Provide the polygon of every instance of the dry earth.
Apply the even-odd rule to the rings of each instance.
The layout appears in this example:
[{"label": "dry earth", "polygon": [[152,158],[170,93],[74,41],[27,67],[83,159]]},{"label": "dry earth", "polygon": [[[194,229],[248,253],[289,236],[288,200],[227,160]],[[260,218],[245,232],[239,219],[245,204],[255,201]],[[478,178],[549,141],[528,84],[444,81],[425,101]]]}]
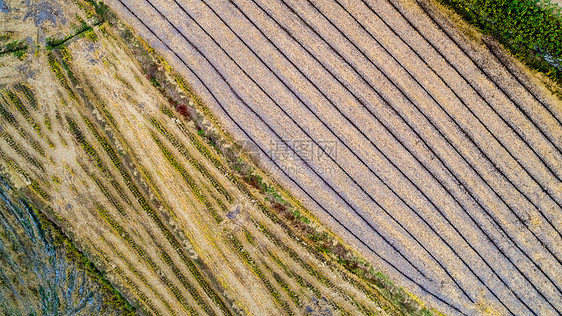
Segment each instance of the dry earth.
[{"label": "dry earth", "polygon": [[107,3],[150,42],[183,75],[235,139],[254,144],[253,155],[276,181],[287,188],[315,214],[378,267],[427,302],[448,313],[474,314],[479,313],[554,315],[562,313],[562,181],[562,102],[489,40],[450,21],[433,2],[403,0],[269,0],[111,0]]},{"label": "dry earth", "polygon": [[[410,313],[420,315],[429,313],[415,298],[392,286],[382,274],[376,274],[365,261],[344,249],[321,223],[286,192],[279,192],[255,175],[261,174],[243,154],[236,158],[246,170],[235,171],[219,147],[202,134],[220,130],[213,117],[185,85],[185,81],[143,41],[135,38],[127,27],[117,21],[103,21],[108,11],[85,1],[66,2],[54,0],[26,1],[4,1],[8,10],[1,15],[3,41],[25,40],[29,48],[0,54],[0,167],[14,188],[27,193],[40,210],[61,228],[79,248],[137,308],[138,314],[171,315],[272,315],[285,314],[358,315]],[[193,121],[170,110],[170,104],[180,102],[191,106]],[[260,139],[269,139],[270,130],[250,129]],[[232,115],[247,116],[233,99]],[[345,222],[362,227],[362,221],[351,214]],[[331,243],[320,248],[312,241],[323,238]],[[406,264],[396,261],[395,265],[409,269],[413,278],[418,278]],[[329,201],[333,196],[320,190],[315,192]],[[399,257],[387,248],[389,263]],[[215,80],[221,89],[228,82]],[[264,106],[260,114],[275,110]],[[273,113],[270,124],[279,124]],[[342,152],[340,160],[350,155]],[[238,121],[251,123],[247,118]]]}]

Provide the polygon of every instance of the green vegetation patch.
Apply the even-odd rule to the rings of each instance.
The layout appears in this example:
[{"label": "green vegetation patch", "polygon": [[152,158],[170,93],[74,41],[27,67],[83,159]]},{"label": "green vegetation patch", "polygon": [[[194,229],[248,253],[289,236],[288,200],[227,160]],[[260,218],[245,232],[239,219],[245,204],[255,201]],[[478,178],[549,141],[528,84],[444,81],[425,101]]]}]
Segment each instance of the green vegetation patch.
[{"label": "green vegetation patch", "polygon": [[486,34],[491,34],[515,55],[531,67],[545,74],[559,84],[562,84],[562,15],[559,7],[547,0],[437,0],[451,8],[465,18],[468,22],[477,27]]},{"label": "green vegetation patch", "polygon": [[27,44],[26,40],[15,40],[10,42],[5,45],[0,47],[0,56],[2,56],[8,54],[12,54],[17,57],[21,59],[25,54],[28,48],[28,44]]}]

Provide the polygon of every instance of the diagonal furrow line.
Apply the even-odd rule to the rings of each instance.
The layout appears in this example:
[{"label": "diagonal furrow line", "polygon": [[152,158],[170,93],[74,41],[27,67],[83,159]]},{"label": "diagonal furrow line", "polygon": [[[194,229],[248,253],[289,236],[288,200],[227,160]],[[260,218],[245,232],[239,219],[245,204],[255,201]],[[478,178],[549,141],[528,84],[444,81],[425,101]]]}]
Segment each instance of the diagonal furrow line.
[{"label": "diagonal furrow line", "polygon": [[[387,54],[412,78],[443,111],[461,131],[488,160],[497,168],[496,164],[477,146],[475,141],[468,133],[465,129],[463,129],[432,95],[427,90],[391,53],[374,37],[368,32],[367,32],[372,39],[379,44],[380,47],[384,49]],[[542,190],[555,203],[560,207],[562,206],[550,193],[550,189],[545,189],[542,184],[537,181],[519,162],[502,143],[498,142],[501,147],[505,149],[506,151],[526,172]],[[370,63],[374,65],[374,62],[368,58],[364,52],[356,46],[354,42],[352,41],[336,26],[320,10],[316,9],[336,30],[359,51]],[[497,140],[497,136],[490,132],[486,126],[480,121],[481,125],[488,131],[491,136]],[[467,109],[472,113],[472,110],[461,100]],[[540,211],[539,207],[535,203],[531,202],[536,208]],[[558,234],[562,236],[558,230],[552,225]],[[519,192],[521,190],[510,181],[511,182]],[[473,114],[478,121],[479,119]],[[541,212],[541,215],[545,215]],[[352,16],[353,19],[356,19]]]},{"label": "diagonal furrow line", "polygon": [[[414,0],[418,5],[437,27],[444,34],[458,47],[477,69],[505,95],[510,99],[510,100],[523,114],[540,132],[540,133],[552,143],[559,155],[562,155],[562,148],[550,137],[548,137],[544,131],[538,127],[539,124],[530,118],[530,114],[522,109],[520,102],[515,102],[512,96],[505,91],[492,77],[491,75],[484,70],[482,66],[475,61],[462,47],[456,39],[449,34],[433,17],[420,2],[419,0]],[[512,76],[516,79],[521,86],[540,104],[544,107],[547,111],[558,123],[562,128],[562,123],[549,107],[542,101],[510,70],[506,67],[497,55],[488,45],[485,41],[482,41],[488,48],[494,56],[507,71]],[[433,43],[426,38],[412,22],[408,19],[404,15],[391,0],[386,1],[405,19],[407,23],[415,29],[417,33],[421,35],[427,43],[429,43],[435,50],[441,56],[449,63],[449,61],[443,56],[441,51],[436,48]],[[372,10],[373,10],[370,4],[366,5]],[[459,74],[457,68],[451,65]],[[364,4],[366,0],[361,0]]]},{"label": "diagonal furrow line", "polygon": [[[476,277],[479,278],[470,267],[458,254],[431,226],[425,219],[421,216],[400,196],[383,180],[358,156],[354,153],[352,149],[321,120],[298,95],[294,93],[282,79],[256,54],[254,50],[247,45],[239,36],[205,1],[201,1],[219,18],[240,41],[246,45],[246,46],[277,78],[321,123],[343,144],[364,166],[368,168],[373,175],[380,181],[430,228],[461,260]],[[370,195],[366,192],[362,186],[357,183],[355,179],[348,174],[331,156],[323,150],[330,158],[362,191],[366,195],[391,218],[415,240],[441,267],[466,296],[471,300],[471,298],[451,275],[448,271],[429,251],[419,240],[415,237],[396,219],[389,213]],[[309,80],[320,93],[329,101],[331,105],[357,129],[357,126],[347,118],[323,92],[313,83]],[[371,143],[393,166],[401,172],[391,160],[383,153],[379,149],[376,145]],[[314,143],[318,145],[314,139],[291,118],[294,124],[300,128]],[[182,7],[182,9],[191,19],[191,16]],[[289,119],[291,117],[282,109]],[[194,20],[197,25],[201,28],[198,22]],[[361,132],[364,137],[369,141],[369,139]],[[215,40],[215,42],[218,46],[222,48]],[[402,173],[405,178],[409,180],[406,176]],[[206,31],[204,32],[211,37]],[[479,279],[484,285],[486,284]],[[222,50],[227,54],[226,51]]]},{"label": "diagonal furrow line", "polygon": [[[479,256],[486,264],[506,286],[506,287],[510,288],[505,283],[495,272],[476,250],[471,246],[465,238],[457,229],[454,225],[452,225],[446,217],[424,193],[420,190],[418,186],[413,183],[404,173],[399,170],[404,177],[417,188],[432,205],[432,206],[436,208],[440,213],[454,229],[462,238]],[[258,5],[262,11],[266,13],[270,19],[276,22],[280,28],[281,28],[297,43],[304,49],[305,49],[310,56],[311,56],[326,70],[341,84],[345,87],[348,92],[353,93],[336,77],[314,56],[299,42],[282,26],[278,22],[266,11]],[[320,91],[325,98],[333,104],[318,88],[315,84],[311,82],[309,78],[306,77],[293,62],[288,59],[286,55],[276,46],[269,39],[249,18],[236,4],[234,4],[237,8],[260,32],[281,54],[300,72],[303,77],[307,78],[316,89]],[[373,114],[375,120],[394,136],[397,141],[415,158],[432,177],[452,196],[449,190],[437,179],[435,177],[427,168],[424,164],[419,161],[406,147],[396,136],[393,132],[389,130],[387,126],[383,125],[377,117],[369,110],[370,113]],[[504,252],[499,249],[496,243],[492,241],[492,240],[476,223],[473,217],[459,204],[457,200],[453,198],[457,204],[471,219],[477,228],[478,227],[482,231],[489,241],[491,241],[502,254],[509,260],[511,264],[515,266],[518,271],[522,274],[531,285],[533,285],[533,283],[527,279],[520,269],[516,266],[510,258],[506,256]],[[350,122],[377,150],[382,153],[385,158],[390,161],[393,166],[398,169],[394,163],[388,159],[384,153],[364,135],[364,134],[354,123]],[[554,284],[555,288],[557,286],[537,265],[537,268]],[[356,96],[356,100],[362,104],[366,108],[365,104],[360,100]],[[341,112],[336,106],[336,110],[345,117]],[[374,90],[377,95],[382,98],[378,92]],[[383,99],[388,107],[389,105],[387,101]],[[529,258],[529,259],[536,267],[536,264]],[[447,168],[451,174],[453,173]],[[371,172],[373,171],[369,168]],[[521,250],[522,254],[524,252]],[[538,292],[536,288],[534,289]]]},{"label": "diagonal furrow line", "polygon": [[[402,275],[409,281],[416,285],[423,291],[427,293],[438,301],[453,309],[463,315],[467,315],[457,307],[447,302],[403,272],[389,261],[380,255],[370,246],[363,241],[359,236],[349,229],[323,206],[298,183],[288,175],[286,171],[282,168],[271,158],[267,155],[267,151],[262,148],[258,143],[252,141],[263,154],[289,179],[304,193],[327,214],[342,227],[347,231],[364,246],[384,262]],[[229,113],[222,103],[220,103],[215,95],[208,87],[198,74],[187,64],[185,60],[181,57],[173,50],[148,26],[144,22],[139,16],[130,9],[122,0],[118,0],[120,4],[173,54],[203,85],[217,104],[235,125],[251,140],[250,136]],[[245,102],[213,64],[206,60],[214,70],[222,79],[236,98],[243,104],[257,117],[282,141],[283,140],[258,114]],[[374,231],[397,252],[400,253],[397,249],[375,230]],[[184,38],[202,57],[201,51],[186,38]],[[307,162],[296,152],[289,146],[294,153],[299,157],[301,161],[310,168]],[[151,3],[149,3],[163,18],[167,20]],[[359,216],[370,226],[370,225],[360,214]],[[168,21],[178,32],[180,31]],[[324,183],[329,186],[326,182]]]},{"label": "diagonal furrow line", "polygon": [[[559,207],[562,207],[561,202],[556,199],[552,196],[551,188],[545,188],[543,184],[538,181],[523,165],[519,160],[514,157],[512,153],[508,150],[506,146],[497,139],[497,136],[492,133],[488,129],[473,112],[465,103],[461,100],[465,106],[471,113],[484,127],[492,136],[506,151],[510,156],[513,160],[514,159],[531,178]],[[440,26],[426,10],[418,3],[418,4],[424,11],[441,30],[458,45],[458,43],[452,39],[452,37],[445,31]],[[562,180],[548,165],[543,162],[545,165],[554,176],[559,182],[562,182]],[[528,145],[526,141],[522,139],[523,142],[534,151],[532,147]],[[541,157],[535,153],[541,161],[543,161]],[[393,55],[389,53],[389,54],[392,58],[396,60]],[[416,81],[418,80],[410,74]],[[503,119],[502,117],[498,115],[499,117]],[[418,84],[421,86],[420,82]],[[477,67],[479,67],[476,63]],[[421,87],[425,90],[425,88]],[[496,82],[491,81],[494,83]],[[398,61],[397,62],[400,64]],[[409,73],[407,70],[406,71]]]},{"label": "diagonal furrow line", "polygon": [[[547,110],[547,111],[558,123],[562,128],[562,123],[558,117],[553,113],[552,109],[548,106],[533,92],[532,92],[531,88],[520,79],[519,76],[514,73],[506,64],[503,60],[485,40],[483,42],[492,54],[499,62],[502,66],[527,92],[530,95]],[[452,39],[455,44],[464,52],[461,47],[456,41],[457,40]],[[437,24],[438,28],[441,29],[440,25]],[[474,64],[478,65],[473,61]],[[429,15],[428,13],[425,14]],[[471,58],[470,56],[467,57]]]},{"label": "diagonal furrow line", "polygon": [[[342,113],[341,112],[332,102],[332,101],[328,99],[324,93],[308,78],[304,75],[294,63],[288,59],[286,55],[281,51],[273,44],[272,45],[292,64],[299,72],[300,72],[302,76],[306,78],[329,102],[334,106],[339,113],[343,116],[366,138],[371,144],[373,146],[389,161],[390,161],[391,164],[400,171],[402,175],[420,191],[421,191],[417,185],[416,185],[403,173],[397,167],[385,154],[380,151],[380,149],[367,138],[361,130]],[[467,244],[471,248],[475,251],[478,255],[485,263],[490,269],[507,288],[509,289],[509,288],[505,282],[500,278],[490,266],[474,248],[466,240],[463,235],[459,233],[455,226],[453,226],[443,213],[437,207],[423,192],[421,192],[427,200],[431,203],[433,207],[437,209],[442,216],[446,219],[449,224],[461,237]],[[444,243],[448,245],[455,255],[457,255],[461,260],[469,269],[483,284],[487,287],[485,283],[475,274],[471,267],[467,265],[464,261],[458,254],[446,241],[441,238],[440,238]],[[249,18],[237,5],[233,3],[240,12],[257,28],[264,37],[264,38],[268,39],[269,42],[272,43],[266,35],[261,32],[257,27]],[[373,170],[370,168],[356,155],[357,158],[374,174]],[[432,229],[433,232],[437,234],[433,229],[424,219],[420,217],[424,223],[426,223],[430,229]],[[233,30],[229,27],[230,30],[243,42],[244,42]],[[210,8],[213,12],[214,14],[218,16],[216,12],[211,8]],[[224,24],[226,25],[226,24],[223,19],[219,17]],[[365,106],[361,101],[357,99],[357,100]],[[508,259],[513,265],[513,263],[509,258]],[[517,297],[517,294],[516,294],[512,292],[516,297]],[[414,211],[415,214],[419,216],[419,214],[418,214]],[[494,293],[488,288],[492,293],[492,294],[496,294]],[[516,267],[519,271],[521,274],[521,271]],[[532,284],[528,279],[526,280],[529,281],[530,284]],[[253,51],[252,49],[248,47],[249,49]],[[548,301],[546,298],[544,299],[547,301]],[[347,90],[351,93],[351,91]],[[330,128],[326,126],[328,129]],[[499,298],[495,297],[499,300]],[[477,225],[476,225],[477,227],[479,226]],[[525,277],[525,275],[522,276]],[[341,85],[341,80],[340,83]],[[317,118],[320,120],[318,117]],[[403,200],[402,201],[405,203]],[[489,238],[488,239],[491,241]],[[247,44],[246,46],[248,46]],[[271,19],[271,16],[270,17]],[[301,46],[302,48],[302,45]],[[255,52],[254,53],[255,55]],[[260,60],[261,62],[261,59]],[[263,64],[263,61],[262,62]],[[305,105],[306,107],[306,104]],[[378,119],[377,120],[378,122]],[[380,124],[380,121],[379,122]],[[331,132],[331,129],[330,130]],[[335,133],[334,134],[335,136]],[[337,135],[336,136],[337,138]],[[348,148],[349,150],[349,147]],[[386,183],[385,184],[386,186]],[[394,191],[393,192],[394,194]],[[472,220],[472,217],[471,218]],[[503,252],[502,253],[503,255]],[[505,254],[504,255],[505,257]]]},{"label": "diagonal furrow line", "polygon": [[[539,210],[538,206],[529,199],[511,180],[507,178],[495,163],[483,152],[481,148],[477,146],[474,140],[458,125],[447,111],[426,91],[426,92],[450,119],[454,123],[459,127],[461,132],[472,142],[474,146],[492,165],[496,171],[504,177],[506,181],[512,185],[524,198],[538,210]],[[342,32],[342,34],[362,55],[365,58],[386,78],[393,83],[403,96],[407,98],[411,104],[415,106],[420,112],[441,135],[446,138],[448,143],[454,148],[454,146],[443,134],[427,116],[426,114],[422,112],[412,100],[399,88],[395,82],[390,79],[386,73],[382,72],[380,68],[366,56],[364,52],[357,47],[354,42],[350,41]],[[528,226],[523,220],[507,203],[482,177],[471,164],[471,167],[488,186],[502,201],[513,213],[517,217],[521,224],[525,225],[529,231],[550,254],[557,260],[559,264],[562,264],[559,258],[556,257],[550,248],[545,245],[541,240]],[[337,55],[343,58],[330,44],[326,42]],[[304,23],[308,25],[297,13],[293,11],[296,16]],[[376,42],[384,49],[384,47],[380,44],[376,38],[371,38]],[[317,31],[311,28],[312,31],[320,37]],[[417,80],[405,69],[408,74],[415,80]],[[420,85],[421,89],[426,89]],[[395,58],[390,54],[389,52],[390,57]],[[330,24],[332,22],[327,19]],[[541,215],[545,215],[541,211]],[[458,152],[456,148],[454,149]],[[467,160],[463,157],[465,161]]]},{"label": "diagonal furrow line", "polygon": [[[494,223],[495,222],[497,226],[499,226],[510,241],[512,241],[519,250],[528,257],[523,250],[520,249],[518,245],[514,243],[506,232],[501,227],[498,222],[494,219]],[[537,266],[537,267],[551,282],[552,284],[553,282],[554,286],[558,288],[558,287],[555,282],[551,280],[545,272]],[[517,266],[515,267],[517,268],[519,272],[523,274],[523,278],[524,276],[530,284],[534,287],[534,284],[525,277],[525,276]],[[467,192],[469,192],[473,198],[480,206],[480,207],[484,208],[483,207],[479,201],[470,193],[471,192],[467,190]],[[509,258],[502,252],[503,255],[514,265],[513,261]],[[536,263],[529,258],[529,259],[536,267]],[[423,142],[423,138],[421,138],[417,132],[416,133],[414,129],[413,130],[416,134],[417,135],[422,139]],[[453,174],[451,170],[447,167],[447,170],[452,174]],[[432,150],[432,152],[435,156],[439,158],[439,156],[437,156]],[[488,212],[487,214],[493,219],[493,218]],[[410,128],[412,127],[406,122]],[[471,218],[472,220],[472,216],[469,215],[471,214],[468,214]],[[493,242],[495,246],[496,245],[497,247],[497,244]],[[465,189],[466,191],[466,188],[463,184],[463,186]],[[424,140],[424,144],[426,144],[426,147],[427,145]],[[370,110],[369,111],[370,112],[374,115]],[[376,117],[374,118],[378,121]],[[436,179],[438,182],[440,181]],[[364,77],[363,80],[365,80]],[[387,104],[389,103],[387,102],[386,102]],[[400,141],[399,142],[402,144]],[[442,160],[441,162],[443,163]],[[483,179],[482,180],[485,182]],[[447,191],[450,193],[448,190]],[[487,234],[486,235],[488,238]],[[460,180],[459,182],[461,182]],[[267,12],[266,13],[267,15]],[[376,90],[375,91],[376,93]],[[460,156],[460,153],[459,154]],[[418,161],[419,163],[419,160]],[[422,165],[423,167],[423,164]],[[425,166],[424,167],[425,169]]]},{"label": "diagonal furrow line", "polygon": [[[399,38],[419,57],[418,53],[407,43],[391,28],[390,27],[379,15],[370,8],[373,13],[380,19],[384,22],[387,27]],[[552,222],[538,209],[537,209],[540,213],[543,216],[556,232],[558,232],[558,230]],[[356,70],[355,72],[359,75],[360,75],[363,80],[366,83],[374,90],[374,88],[367,82],[365,80],[362,75],[361,76]],[[557,284],[555,283],[549,278],[549,279],[556,287],[559,291],[561,291]],[[351,17],[351,14],[342,6],[342,7]],[[431,70],[435,72],[427,63],[426,64]],[[432,152],[433,154],[437,156],[433,151]],[[349,63],[347,64],[351,67]],[[559,235],[560,237],[560,233],[558,233]],[[338,2],[338,0],[335,1]],[[421,136],[420,139],[422,139]]]},{"label": "diagonal furrow line", "polygon": [[[422,60],[427,67],[444,83],[451,92],[453,92],[457,99],[461,101],[465,107],[469,108],[460,97],[445,81],[414,48],[397,34],[396,32],[370,5],[363,0],[361,0],[377,18],[383,22],[392,32],[394,34],[421,60]],[[458,70],[455,66],[451,64],[439,50],[408,20],[406,18],[394,5],[390,0],[389,1],[391,4],[402,16],[407,22],[443,59],[448,65],[452,67],[455,71],[464,81],[470,85],[470,86],[488,106],[493,112],[505,122],[505,121],[496,111],[489,103],[480,93]],[[339,3],[339,0],[335,0],[360,26],[364,30],[374,39],[374,35],[370,32],[359,22],[355,18],[348,10]],[[558,234],[558,235],[562,237],[562,235],[558,228],[554,225],[538,207],[533,203],[533,204],[541,214]],[[542,159],[526,141],[521,137],[522,141],[542,160]],[[545,191],[547,194],[557,205],[562,207],[555,198],[551,196]],[[514,105],[518,106],[504,90],[500,90],[507,96],[508,96]],[[542,186],[535,178],[531,176],[532,179],[544,190]],[[487,75],[474,61],[473,62],[483,73]],[[470,56],[464,52],[459,45],[460,50],[466,55],[470,58]],[[491,80],[490,76],[486,77],[491,81],[497,86],[497,84]],[[534,123],[527,115],[525,112],[527,119]],[[560,182],[560,178],[552,171],[556,177]],[[547,164],[543,161],[544,164],[550,169]],[[489,130],[488,132],[493,135],[495,139],[495,137]],[[512,156],[518,163],[519,161]],[[558,149],[559,155],[562,155]],[[543,133],[538,127],[536,128]],[[507,148],[503,144],[502,147]],[[378,44],[382,47],[380,43]],[[385,47],[385,51],[387,51]],[[529,175],[531,174],[527,172]],[[510,129],[514,130],[513,128]]]},{"label": "diagonal furrow line", "polygon": [[[421,58],[417,52],[413,49],[404,41],[403,41],[439,78],[454,94],[455,96],[463,105],[497,142],[507,151],[511,158],[515,160],[536,183],[560,206],[560,203],[553,197],[549,187],[541,183],[524,165],[519,159],[517,159],[504,143],[493,133],[489,129],[466,103],[442,78],[432,67],[428,65],[425,59]],[[507,125],[512,132],[514,132],[525,145],[530,148],[533,153],[556,179],[560,182],[562,179],[549,163],[547,163],[541,155],[537,153],[534,147],[529,144],[522,133],[510,123],[507,122],[495,109],[474,85],[469,81],[437,50],[437,51],[443,58],[454,70],[471,88],[485,103],[490,110]],[[515,101],[500,88],[478,65],[477,66],[495,86],[503,92],[508,98],[526,117],[541,133],[547,140],[550,140],[534,123]],[[355,17],[348,12],[348,13],[371,37],[375,37],[370,32],[366,30],[364,26],[357,21]],[[397,59],[384,48],[390,56],[405,69],[406,69]],[[555,151],[556,150],[560,156],[561,155],[560,150],[551,142]],[[346,11],[347,11],[339,2],[337,3]],[[371,7],[367,5],[372,12],[374,12]]]}]

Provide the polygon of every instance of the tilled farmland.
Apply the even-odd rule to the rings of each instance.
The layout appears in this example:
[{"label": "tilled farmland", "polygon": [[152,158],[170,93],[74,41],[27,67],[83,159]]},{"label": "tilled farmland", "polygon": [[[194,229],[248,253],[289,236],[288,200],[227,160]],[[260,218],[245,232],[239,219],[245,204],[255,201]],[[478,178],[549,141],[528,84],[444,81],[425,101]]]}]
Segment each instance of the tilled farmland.
[{"label": "tilled farmland", "polygon": [[431,3],[423,1],[353,0],[221,0],[188,1],[132,0],[112,0],[107,3],[167,59],[189,83],[222,124],[276,180],[377,267],[426,302],[446,313],[463,314],[491,311],[501,314],[552,315],[562,313],[562,205],[562,103],[492,42],[458,27]]},{"label": "tilled farmland", "polygon": [[124,315],[294,315],[307,314],[338,315],[430,315],[438,310],[393,282],[391,278],[354,251],[288,191],[267,176],[221,127],[219,121],[187,82],[162,56],[118,19],[105,4],[89,1],[8,5],[9,10],[1,19],[8,32],[0,33],[0,197],[0,315],[75,314]]}]

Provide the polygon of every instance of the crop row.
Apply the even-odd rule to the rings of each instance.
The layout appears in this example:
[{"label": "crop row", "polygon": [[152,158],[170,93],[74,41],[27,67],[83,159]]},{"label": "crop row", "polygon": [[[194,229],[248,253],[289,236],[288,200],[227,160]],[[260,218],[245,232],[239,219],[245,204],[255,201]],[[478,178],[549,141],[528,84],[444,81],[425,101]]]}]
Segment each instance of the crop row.
[{"label": "crop row", "polygon": [[[97,152],[89,142],[85,138],[82,132],[78,126],[76,122],[69,117],[66,117],[69,127],[72,133],[78,142],[84,150],[95,162],[100,172],[110,179],[109,181],[116,191],[117,192],[125,192],[121,186],[113,176],[112,172],[111,172]],[[109,195],[109,191],[104,187],[100,187],[103,193],[110,201],[113,204],[117,207],[117,205],[113,203],[117,203],[113,197]],[[129,206],[133,206],[125,194],[124,193],[120,196]],[[116,209],[125,216],[123,207],[121,205]],[[88,123],[91,121],[86,119]],[[97,185],[99,182],[95,181]]]},{"label": "crop row", "polygon": [[45,170],[42,164],[34,157],[30,154],[16,142],[10,134],[6,132],[0,132],[0,134],[2,137],[14,151],[22,157],[28,162],[43,172],[45,172]]},{"label": "crop row", "polygon": [[157,120],[153,117],[150,117],[150,121],[153,126],[184,156],[194,168],[198,170],[202,175],[210,181],[217,191],[225,197],[228,202],[232,203],[233,200],[231,195],[227,191],[215,178],[207,169],[205,166],[204,166],[194,158],[180,141],[170,132]]},{"label": "crop row", "polygon": [[97,152],[93,147],[86,139],[84,135],[80,129],[77,123],[71,118],[67,115],[66,119],[70,130],[73,135],[84,151],[94,160],[97,167],[103,174],[107,176],[112,176],[109,170]]},{"label": "crop row", "polygon": [[85,117],[83,117],[84,122],[105,151],[114,165],[120,173],[125,183],[142,208],[155,223],[186,265],[194,277],[205,292],[220,308],[225,314],[230,315],[230,311],[220,297],[214,291],[189,257],[185,255],[184,251],[182,250],[183,246],[178,242],[176,238],[163,223],[129,174],[115,151],[106,138],[99,133],[91,121]]},{"label": "crop row", "polygon": [[256,221],[252,221],[255,226],[271,241],[277,246],[282,248],[281,249],[285,252],[294,260],[300,264],[309,274],[313,276],[319,281],[330,289],[335,290],[335,285],[327,278],[302,259],[298,254],[298,253],[289,247],[270,231],[266,227],[264,224]]},{"label": "crop row", "polygon": [[302,308],[302,302],[298,295],[293,291],[292,291],[287,282],[283,279],[281,275],[280,275],[262,260],[261,259],[261,263],[273,276],[273,277],[279,285],[287,294],[293,302],[298,308]]},{"label": "crop row", "polygon": [[297,252],[289,247],[270,231],[266,227],[264,224],[252,220],[253,224],[271,241],[278,247],[279,247],[291,257],[295,261],[299,263],[308,273],[314,277],[321,283],[328,288],[334,291],[344,298],[349,301],[358,308],[367,314],[371,311],[365,306],[361,304],[339,287],[337,286],[331,281],[321,273],[315,269],[309,264],[304,261],[298,254]]},{"label": "crop row", "polygon": [[[373,288],[372,278],[367,278],[366,273],[375,274],[367,269],[358,269],[357,266],[356,261],[361,259],[354,256],[342,247],[341,244],[333,246],[333,236],[325,232],[321,234],[316,233],[308,237],[316,244],[316,249],[310,244],[301,244],[304,248],[318,260],[323,263],[333,272],[338,274],[344,279],[358,290],[363,293],[373,302],[377,304],[384,309],[393,308],[389,305],[381,306],[381,299],[384,300],[378,295],[382,295],[377,287]],[[335,259],[335,261],[325,259],[329,252],[332,254],[332,259]],[[340,246],[345,253],[343,255],[337,250]],[[369,266],[367,262],[359,262],[364,267]],[[344,271],[334,263],[336,262],[346,270]],[[324,239],[322,243],[318,242],[318,238]],[[368,283],[361,282],[360,280],[366,280]],[[325,247],[326,243],[331,246]],[[368,287],[364,284],[369,284],[369,289]],[[358,280],[354,277],[361,278]],[[347,273],[353,274],[349,276]],[[320,235],[322,237],[315,237]],[[350,255],[353,257],[348,258]]]},{"label": "crop row", "polygon": [[29,86],[23,83],[18,83],[14,85],[15,90],[19,92],[24,95],[28,102],[34,110],[38,110],[38,103],[33,92]]},{"label": "crop row", "polygon": [[158,146],[164,156],[167,160],[180,174],[184,180],[189,186],[194,195],[198,198],[201,203],[206,206],[206,207],[216,221],[220,224],[224,219],[218,214],[216,210],[211,204],[198,186],[194,180],[185,169],[176,159],[170,151],[162,143],[155,134],[152,134],[152,138]]},{"label": "crop row", "polygon": [[279,293],[275,288],[269,281],[269,280],[259,267],[258,265],[246,250],[244,249],[242,244],[238,238],[234,234],[229,234],[226,238],[228,239],[236,251],[239,257],[251,268],[254,273],[260,280],[269,292],[274,299],[277,304],[282,308],[287,315],[294,315],[293,311],[290,309],[289,304],[282,299]]},{"label": "crop row", "polygon": [[[266,206],[259,201],[250,191],[245,184],[238,180],[238,178],[233,176],[227,171],[224,172],[228,175],[227,176],[237,187],[241,191],[249,198],[252,200],[257,201],[256,206],[268,217],[275,223],[280,225],[289,237],[296,239],[290,228],[273,212]],[[220,170],[226,170],[223,164],[202,144],[198,140],[192,133],[187,130],[183,124],[179,122],[180,129],[186,134],[193,144],[201,153],[205,157],[210,161]],[[363,286],[361,286],[357,280],[352,280],[354,285],[362,292],[364,293],[375,302],[377,302],[373,296],[373,294]],[[309,246],[304,247],[319,260],[324,261],[320,254],[316,250]],[[333,285],[327,278],[315,271],[313,275],[320,279]],[[162,112],[173,118],[173,113],[166,108],[162,108]],[[297,253],[293,251],[293,256]],[[365,309],[363,306],[361,309]],[[310,269],[313,269],[309,266]]]},{"label": "crop row", "polygon": [[50,118],[48,114],[46,112],[45,115],[44,120],[43,122],[49,132],[52,132],[52,123]]},{"label": "crop row", "polygon": [[[287,267],[287,265],[282,262],[280,258],[279,258],[269,250],[267,251],[269,258],[273,260],[286,274],[294,279],[302,288],[306,288],[310,290],[316,297],[321,297],[323,296],[319,289],[305,279],[299,274]],[[337,311],[343,314],[350,315],[352,314],[345,310],[335,302],[329,299],[328,303]]]},{"label": "crop row", "polygon": [[3,97],[8,100],[10,105],[11,103],[25,119],[33,128],[39,136],[42,136],[41,132],[41,128],[39,124],[35,121],[28,109],[18,96],[12,91],[5,88],[2,92]]},{"label": "crop row", "polygon": [[168,264],[174,274],[183,286],[188,290],[191,295],[200,306],[204,310],[206,314],[211,315],[215,315],[213,309],[208,305],[204,299],[199,293],[196,288],[192,285],[190,283],[181,272],[177,266],[173,262],[172,258],[162,249],[160,249],[161,255],[162,260]]},{"label": "crop row", "polygon": [[59,56],[60,65],[65,72],[67,77],[70,81],[70,83],[76,87],[79,86],[80,83],[77,77],[76,77],[71,69],[71,65],[72,57],[69,50],[65,47],[52,53],[56,55],[54,56]]},{"label": "crop row", "polygon": [[115,273],[125,281],[125,283],[129,288],[135,295],[144,305],[148,307],[153,314],[154,315],[161,315],[150,300],[143,292],[139,290],[138,286],[128,277],[124,274],[123,270],[117,266],[116,265],[113,269],[114,274]]},{"label": "crop row", "polygon": [[96,208],[100,216],[116,231],[119,236],[124,239],[127,243],[138,255],[141,258],[145,261],[150,269],[157,275],[159,275],[162,281],[170,290],[183,307],[193,315],[196,314],[195,310],[188,303],[184,296],[182,295],[180,290],[174,285],[171,282],[165,275],[158,273],[160,269],[156,263],[152,259],[132,238],[117,222],[115,219],[113,219],[107,210],[98,205]]},{"label": "crop row", "polygon": [[[94,96],[93,100],[97,110],[101,110],[101,112],[107,120],[113,129],[116,134],[120,133],[119,127],[113,116],[109,111],[106,104],[98,97]],[[86,87],[87,87],[86,91],[93,93],[95,90],[93,86],[89,80],[85,79],[83,83],[80,83]]]},{"label": "crop row", "polygon": [[43,188],[37,180],[30,177],[28,173],[17,164],[18,163],[8,156],[0,149],[0,159],[4,160],[8,165],[10,167],[23,177],[26,181],[30,183],[30,186],[33,191],[45,200],[49,202],[52,198]]},{"label": "crop row", "polygon": [[[109,192],[108,188],[104,185],[100,179],[93,174],[86,172],[90,178],[94,181],[102,193],[110,202],[115,208],[123,217],[127,217],[127,215],[124,208],[114,196]],[[123,191],[119,191],[117,192],[121,192]]]},{"label": "crop row", "polygon": [[100,237],[104,244],[108,245],[111,249],[127,266],[127,267],[155,296],[163,303],[170,315],[176,315],[176,312],[171,307],[167,301],[163,299],[160,293],[154,289],[152,285],[145,277],[130,261],[125,255],[104,237],[103,234],[99,234]]},{"label": "crop row", "polygon": [[49,52],[48,55],[48,61],[52,71],[61,84],[68,94],[68,95],[71,99],[75,101],[77,100],[76,96],[74,92],[70,87],[67,79],[63,72],[59,63],[56,59],[53,53],[54,52]]},{"label": "crop row", "polygon": [[228,213],[228,209],[227,207],[221,199],[213,194],[208,186],[204,184],[202,184],[206,193],[207,191],[211,198],[211,199],[215,200],[221,210],[226,213],[227,211]]},{"label": "crop row", "polygon": [[4,99],[0,100],[0,114],[8,123],[12,125],[25,140],[30,143],[33,148],[43,157],[45,156],[45,151],[37,141],[22,127],[14,116],[5,106]]},{"label": "crop row", "polygon": [[[228,168],[223,165],[218,158],[216,158],[208,148],[200,142],[194,134],[186,128],[184,124],[180,121],[176,121],[178,128],[185,134],[196,149],[207,159],[220,171],[225,174],[227,178],[236,184],[240,182],[237,178],[232,175]],[[175,117],[172,111],[165,107],[160,107],[161,111],[170,118],[174,119]]]}]

